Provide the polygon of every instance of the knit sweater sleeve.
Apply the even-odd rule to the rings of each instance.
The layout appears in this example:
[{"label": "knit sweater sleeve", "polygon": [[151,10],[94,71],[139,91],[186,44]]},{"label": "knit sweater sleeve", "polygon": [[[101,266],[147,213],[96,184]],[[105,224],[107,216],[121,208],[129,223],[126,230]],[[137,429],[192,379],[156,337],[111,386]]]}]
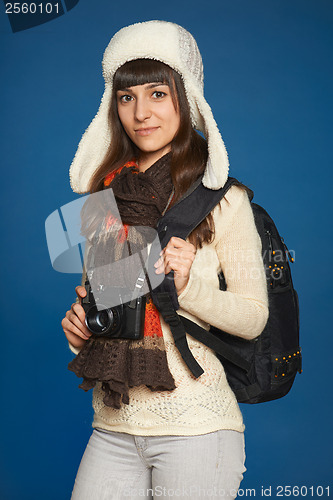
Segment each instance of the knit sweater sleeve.
[{"label": "knit sweater sleeve", "polygon": [[[247,194],[243,188],[233,186],[213,212],[215,231],[214,245],[220,268],[223,272],[227,285],[227,291],[219,290],[217,279],[213,287],[202,271],[202,266],[192,265],[189,280],[185,289],[178,297],[181,309],[207,323],[231,334],[250,339],[254,338],[261,333],[268,319],[268,302],[266,278],[261,252],[261,241],[255,225],[253,214]],[[194,264],[200,252],[197,253]]]}]

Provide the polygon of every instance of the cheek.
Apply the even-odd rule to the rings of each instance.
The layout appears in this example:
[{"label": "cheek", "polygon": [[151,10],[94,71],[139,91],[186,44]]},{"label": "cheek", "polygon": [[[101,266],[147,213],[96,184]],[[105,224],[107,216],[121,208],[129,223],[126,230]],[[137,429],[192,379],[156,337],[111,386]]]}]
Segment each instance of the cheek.
[{"label": "cheek", "polygon": [[169,100],[164,102],[161,106],[159,110],[159,114],[161,119],[168,124],[168,127],[170,131],[177,131],[179,127],[180,123],[180,118],[179,113],[175,108],[172,100],[169,96]]},{"label": "cheek", "polygon": [[179,113],[177,113],[175,121],[176,121],[176,129],[178,132],[178,130],[180,126],[180,117]]},{"label": "cheek", "polygon": [[180,119],[179,115],[174,109],[174,108],[171,109],[169,108],[166,113],[165,116],[168,123],[169,128],[170,132],[176,133],[178,131],[180,123]]},{"label": "cheek", "polygon": [[173,105],[172,112],[172,117],[174,128],[177,132],[178,131],[180,124],[180,115],[179,110],[176,110]]},{"label": "cheek", "polygon": [[176,134],[179,128],[180,124],[180,119],[179,114],[174,113],[172,117],[172,127],[175,134]]}]

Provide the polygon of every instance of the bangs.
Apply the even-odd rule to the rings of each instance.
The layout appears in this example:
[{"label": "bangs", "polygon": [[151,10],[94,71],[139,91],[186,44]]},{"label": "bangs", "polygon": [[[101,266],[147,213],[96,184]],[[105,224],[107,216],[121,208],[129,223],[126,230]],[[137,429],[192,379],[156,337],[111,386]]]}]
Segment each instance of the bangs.
[{"label": "bangs", "polygon": [[157,82],[167,84],[172,90],[174,81],[173,74],[173,70],[167,65],[159,61],[148,59],[138,59],[127,62],[116,71],[113,82],[114,91],[122,90],[126,88],[138,85],[143,85],[147,83],[152,83]]}]

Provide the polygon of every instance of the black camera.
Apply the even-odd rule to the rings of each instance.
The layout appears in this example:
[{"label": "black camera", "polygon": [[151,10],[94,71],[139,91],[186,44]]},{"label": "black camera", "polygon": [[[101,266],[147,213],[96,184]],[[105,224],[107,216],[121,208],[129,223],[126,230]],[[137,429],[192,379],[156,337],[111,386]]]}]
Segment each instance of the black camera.
[{"label": "black camera", "polygon": [[[94,296],[88,277],[85,282],[85,287],[87,294],[81,301],[85,314],[85,322],[88,329],[97,337],[103,337],[119,339],[128,339],[137,340],[143,338],[145,314],[146,296],[133,297],[130,301],[124,302],[122,298],[128,296],[125,290],[99,285]],[[109,307],[103,304],[119,304],[114,306]]]}]

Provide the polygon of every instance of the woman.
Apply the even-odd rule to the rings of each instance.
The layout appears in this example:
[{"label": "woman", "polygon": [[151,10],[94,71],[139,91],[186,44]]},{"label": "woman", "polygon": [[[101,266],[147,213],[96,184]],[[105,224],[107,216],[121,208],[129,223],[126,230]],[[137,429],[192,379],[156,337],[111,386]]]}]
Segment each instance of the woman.
[{"label": "woman", "polygon": [[[71,349],[77,356],[69,367],[84,379],[82,389],[93,387],[94,429],[79,467],[72,496],[73,500],[162,496],[235,498],[244,470],[244,424],[236,399],[227,382],[223,367],[212,350],[187,335],[190,350],[205,372],[196,379],[185,364],[176,347],[168,326],[160,317],[151,299],[147,302],[143,340],[94,340],[86,326],[84,309],[80,303],[74,303],[61,323]],[[228,161],[225,148],[210,109],[203,95],[202,61],[195,40],[185,29],[173,23],[150,21],[123,28],[113,37],[104,54],[103,67],[105,90],[98,113],[82,138],[70,170],[72,188],[77,192],[98,192],[112,187],[123,224],[106,247],[108,252],[123,251],[128,241],[137,241],[137,228],[143,226],[156,227],[157,221],[186,191],[202,173],[202,183],[211,190],[223,187],[228,175]],[[157,275],[174,271],[174,281],[180,307],[178,312],[207,329],[213,325],[231,334],[250,339],[260,335],[268,318],[266,279],[261,254],[261,248],[246,190],[240,186],[233,186],[220,203],[186,240],[174,237],[169,241],[155,265]],[[217,274],[222,269],[228,285],[227,292],[219,290]],[[86,287],[80,286],[75,289],[79,300],[86,296]],[[103,226],[106,234],[110,226],[108,219]],[[204,132],[205,139],[194,130]],[[100,360],[106,350],[109,356]],[[93,364],[96,371],[88,372]]]}]

